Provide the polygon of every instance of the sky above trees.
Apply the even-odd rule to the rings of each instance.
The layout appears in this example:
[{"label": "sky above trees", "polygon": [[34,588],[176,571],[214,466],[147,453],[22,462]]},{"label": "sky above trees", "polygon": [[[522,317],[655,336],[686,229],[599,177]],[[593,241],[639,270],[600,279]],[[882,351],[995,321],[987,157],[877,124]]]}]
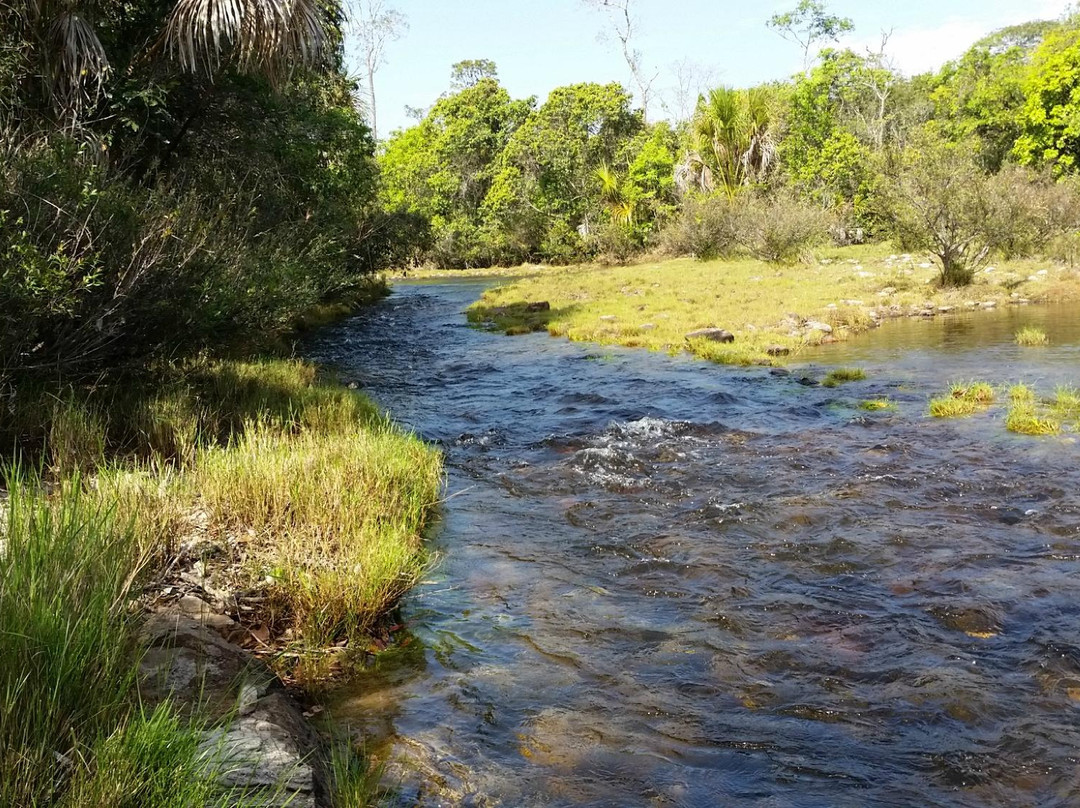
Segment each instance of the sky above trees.
[{"label": "sky above trees", "polygon": [[[614,37],[604,35],[606,20],[581,0],[464,0],[399,0],[392,4],[406,15],[410,26],[401,38],[388,44],[377,86],[381,137],[414,122],[405,108],[427,108],[450,86],[450,65],[464,59],[491,59],[498,65],[500,79],[514,97],[538,96],[542,100],[553,88],[584,81],[618,81],[631,88],[631,76]],[[698,84],[745,86],[788,76],[802,69],[802,52],[765,25],[771,15],[792,9],[797,0],[769,0],[753,3],[729,0],[635,0],[640,36],[637,43],[645,69],[657,73],[649,113],[654,118],[672,117],[693,106]],[[891,31],[887,51],[899,69],[910,74],[932,69],[963,53],[977,38],[1000,27],[1037,18],[1057,18],[1070,6],[1069,0],[908,0],[904,3],[858,0],[835,0],[828,5],[829,12],[852,18],[856,29],[841,42],[858,50],[879,46],[882,33]],[[349,56],[351,69],[359,75],[362,61],[354,48]]]}]

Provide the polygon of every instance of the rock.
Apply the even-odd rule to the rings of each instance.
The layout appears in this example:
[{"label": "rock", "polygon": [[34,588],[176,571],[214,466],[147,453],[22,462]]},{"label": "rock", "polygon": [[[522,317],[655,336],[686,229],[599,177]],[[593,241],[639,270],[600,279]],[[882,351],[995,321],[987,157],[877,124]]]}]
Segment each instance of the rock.
[{"label": "rock", "polygon": [[219,612],[210,604],[200,598],[190,595],[184,595],[175,605],[175,609],[182,614],[223,633],[227,633],[239,628],[238,624],[228,616]]},{"label": "rock", "polygon": [[790,371],[782,368],[775,368],[769,371],[770,375],[778,377],[784,377],[790,375]]},{"label": "rock", "polygon": [[937,307],[937,311],[941,313],[948,313],[954,310],[954,306],[948,305],[942,305]]},{"label": "rock", "polygon": [[825,334],[830,334],[833,330],[832,326],[818,321],[811,321],[806,322],[805,326],[807,330],[814,331],[818,331]]},{"label": "rock", "polygon": [[897,289],[891,286],[887,286],[881,290],[878,294],[882,296],[888,296],[896,293]]},{"label": "rock", "polygon": [[642,331],[650,331],[655,329],[656,325],[652,323],[642,323],[638,328]]},{"label": "rock", "polygon": [[284,692],[276,692],[261,699],[250,713],[237,718],[225,726],[207,731],[204,735],[200,747],[204,755],[222,764],[223,773],[218,782],[224,788],[237,790],[244,795],[244,805],[262,808],[315,808],[316,776],[312,753],[318,749],[318,741],[305,723],[302,713]]},{"label": "rock", "polygon": [[804,376],[797,380],[799,385],[808,386],[818,386],[819,382],[807,376]]},{"label": "rock", "polygon": [[525,310],[531,312],[550,311],[551,307],[549,301],[537,301],[537,302],[526,303]]},{"label": "rock", "polygon": [[789,347],[775,344],[766,347],[765,351],[768,356],[786,356],[790,354],[791,350]]},{"label": "rock", "polygon": [[347,386],[348,389],[353,390],[357,390],[360,386],[358,382],[354,381],[350,381]]},{"label": "rock", "polygon": [[614,315],[603,315],[598,318],[602,321],[610,322],[615,320],[618,318]]},{"label": "rock", "polygon": [[987,309],[993,308],[997,305],[996,301],[985,301],[981,303],[982,308]]},{"label": "rock", "polygon": [[244,688],[250,685],[261,698],[278,682],[276,676],[262,663],[252,657],[243,649],[225,640],[213,630],[192,617],[179,614],[157,614],[148,618],[141,631],[141,636],[148,648],[140,665],[140,695],[144,702],[152,706],[168,698],[191,708],[202,707],[212,720],[229,714],[235,707]]},{"label": "rock", "polygon": [[698,339],[703,339],[716,342],[729,343],[736,341],[734,335],[724,329],[718,328],[703,328],[688,333],[684,336],[687,340]]},{"label": "rock", "polygon": [[[226,789],[236,789],[238,803],[253,808],[317,808],[317,794],[324,794],[326,774],[321,763],[319,738],[306,723],[301,709],[283,689],[271,670],[238,646],[228,642],[194,617],[176,613],[151,615],[140,631],[148,649],[140,665],[139,695],[148,708],[168,698],[183,709],[222,723],[204,732],[200,746],[202,753],[222,766],[219,784]],[[208,603],[190,596],[182,600],[183,608],[201,615]]]}]

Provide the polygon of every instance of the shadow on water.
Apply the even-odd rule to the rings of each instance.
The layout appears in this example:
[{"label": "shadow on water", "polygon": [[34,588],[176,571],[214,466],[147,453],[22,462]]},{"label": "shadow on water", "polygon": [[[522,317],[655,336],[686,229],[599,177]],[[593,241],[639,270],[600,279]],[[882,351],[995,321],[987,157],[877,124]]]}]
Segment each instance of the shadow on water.
[{"label": "shadow on water", "polygon": [[[1069,435],[1037,440],[1009,435],[993,412],[964,422],[926,419],[926,400],[955,378],[1023,379],[1040,386],[1080,382],[1080,309],[1023,309],[965,318],[894,322],[860,340],[822,350],[790,374],[720,367],[685,358],[582,345],[534,334],[511,339],[466,326],[462,313],[484,282],[403,285],[379,308],[322,333],[308,354],[341,368],[393,414],[445,448],[451,497],[434,542],[443,560],[404,608],[420,647],[334,696],[333,717],[374,736],[402,760],[402,804],[656,806],[1074,805],[1080,802],[1080,451]],[[859,364],[870,377],[832,389],[799,383],[821,378],[828,364]],[[1018,349],[1011,334],[1024,324],[1041,324],[1053,341],[1047,349]],[[896,408],[868,413],[858,402],[888,397]]]}]

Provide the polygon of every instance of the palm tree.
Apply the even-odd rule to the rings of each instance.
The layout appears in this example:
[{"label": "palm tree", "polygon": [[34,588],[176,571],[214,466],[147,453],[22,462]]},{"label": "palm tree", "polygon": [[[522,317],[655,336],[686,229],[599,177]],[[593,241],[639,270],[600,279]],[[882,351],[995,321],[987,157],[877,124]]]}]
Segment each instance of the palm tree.
[{"label": "palm tree", "polygon": [[636,206],[633,200],[628,197],[619,176],[608,165],[603,165],[594,172],[600,186],[600,198],[614,223],[622,225],[631,225],[634,221],[636,210]]},{"label": "palm tree", "polygon": [[[212,74],[226,62],[247,73],[256,73],[275,81],[297,64],[316,65],[324,60],[330,42],[339,41],[342,10],[335,0],[178,0],[161,21],[161,30],[149,32],[148,44],[139,59],[156,58],[164,52],[186,72]],[[0,4],[0,24],[24,40],[26,57],[34,64],[31,73],[42,78],[44,94],[57,112],[72,121],[99,99],[112,65],[93,23],[95,13],[104,16],[120,8],[119,0],[80,4],[78,0],[12,0]]]},{"label": "palm tree", "polygon": [[726,87],[719,87],[700,97],[691,126],[692,149],[688,157],[688,173],[698,190],[711,191],[720,186],[731,196],[740,188],[761,181],[775,160],[777,140],[773,120],[771,95],[767,88],[758,87],[747,90],[736,90]]}]

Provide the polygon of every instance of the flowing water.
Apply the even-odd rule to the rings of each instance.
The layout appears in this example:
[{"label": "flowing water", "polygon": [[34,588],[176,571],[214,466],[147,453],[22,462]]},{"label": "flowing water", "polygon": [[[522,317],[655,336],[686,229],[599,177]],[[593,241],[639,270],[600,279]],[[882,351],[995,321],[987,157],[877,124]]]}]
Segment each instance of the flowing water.
[{"label": "flowing water", "polygon": [[[690,359],[579,344],[538,335],[510,338],[469,328],[460,312],[482,291],[480,282],[402,285],[379,308],[322,333],[308,352],[354,379],[393,415],[445,449],[449,498],[431,538],[441,561],[404,607],[410,640],[331,701],[333,721],[356,728],[384,753],[408,761],[400,785],[401,805],[558,806],[1060,806],[1080,804],[1080,449],[1072,437],[1026,438],[1006,433],[1000,409],[959,422],[927,419],[925,402],[954,379],[1024,380],[1048,394],[1058,383],[1080,384],[1080,308],[1024,309],[932,320],[895,322],[850,343],[822,349],[790,373],[721,367]],[[859,364],[870,378],[832,389],[807,384],[835,364]],[[1054,343],[1046,349],[1017,348],[1011,334],[1022,324],[1043,325]],[[896,411],[864,412],[857,402],[882,396],[898,404]]]}]

